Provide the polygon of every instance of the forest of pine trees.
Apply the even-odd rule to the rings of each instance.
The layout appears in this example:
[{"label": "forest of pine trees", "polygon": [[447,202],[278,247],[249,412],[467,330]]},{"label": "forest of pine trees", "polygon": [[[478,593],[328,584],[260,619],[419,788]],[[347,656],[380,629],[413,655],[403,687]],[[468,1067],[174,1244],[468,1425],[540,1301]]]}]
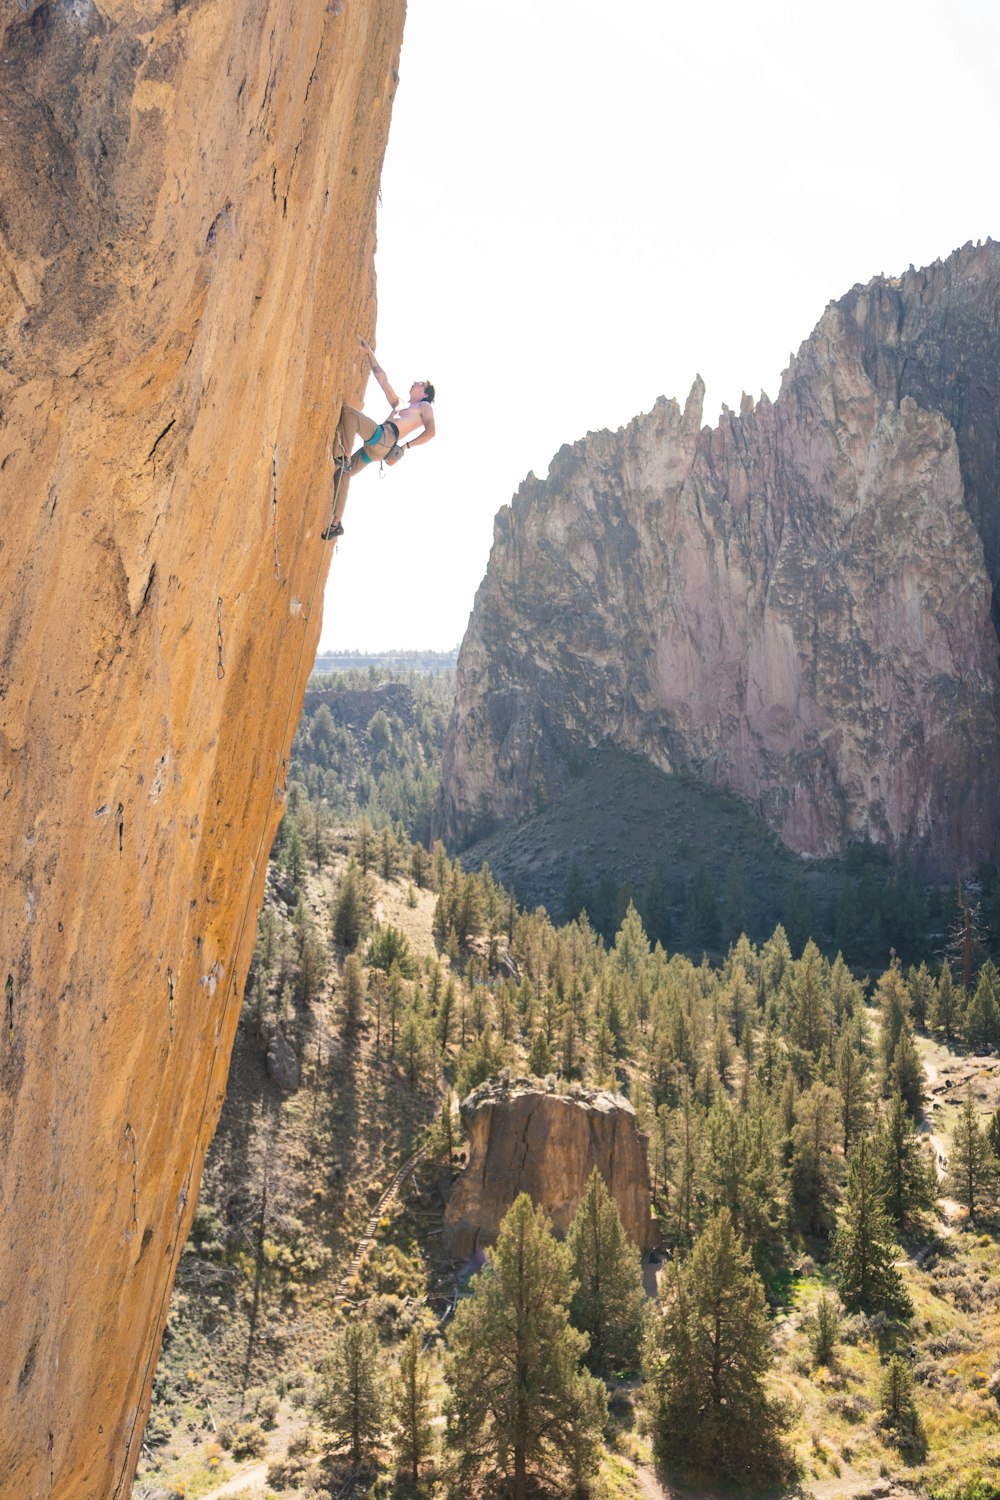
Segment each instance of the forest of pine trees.
[{"label": "forest of pine trees", "polygon": [[[331,996],[332,1045],[347,1059],[365,1057],[415,1103],[436,1170],[448,1172],[461,1137],[452,1101],[501,1071],[545,1078],[552,1089],[613,1088],[629,1098],[649,1139],[653,1202],[660,1237],[659,1296],[652,1301],[606,1185],[595,1173],[564,1242],[555,1237],[544,1211],[521,1197],[448,1323],[388,1322],[371,1296],[341,1324],[314,1374],[309,1407],[336,1451],[369,1480],[379,1466],[411,1491],[460,1494],[601,1493],[598,1476],[619,1381],[631,1381],[658,1459],[669,1469],[752,1487],[793,1473],[789,1408],[774,1396],[772,1321],[804,1263],[816,1268],[823,1285],[807,1326],[815,1365],[834,1369],[846,1336],[879,1340],[881,1382],[869,1394],[887,1440],[914,1456],[924,1441],[909,1369],[892,1361],[918,1334],[905,1257],[941,1254],[936,1199],[942,1187],[965,1209],[971,1228],[992,1227],[1000,1198],[1000,1112],[984,1116],[968,1088],[958,1110],[946,1183],[938,1184],[934,1150],[924,1134],[926,1080],[920,1050],[931,1041],[985,1053],[1000,1047],[1000,978],[968,909],[950,953],[895,957],[868,975],[806,936],[793,945],[783,924],[758,943],[742,933],[714,963],[657,942],[630,901],[606,937],[582,912],[565,923],[523,908],[486,866],[474,871],[416,836],[425,826],[442,705],[432,692],[409,725],[368,721],[365,767],[353,777],[349,823],[329,797],[324,740],[355,756],[359,738],[353,730],[331,730],[320,708],[300,732],[285,818],[276,843],[244,1014],[262,1037],[275,1025],[292,1028],[319,995]],[[375,921],[377,892],[391,886],[428,911],[433,947],[420,950],[393,921]],[[323,915],[307,896],[311,881],[336,868]],[[205,1237],[196,1246],[205,1260],[226,1254]]]}]

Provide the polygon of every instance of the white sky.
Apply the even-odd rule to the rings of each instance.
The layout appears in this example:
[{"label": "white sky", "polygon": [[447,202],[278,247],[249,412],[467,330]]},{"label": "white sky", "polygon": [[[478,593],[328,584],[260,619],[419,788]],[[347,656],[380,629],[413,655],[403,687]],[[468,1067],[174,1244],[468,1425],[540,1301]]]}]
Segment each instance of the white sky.
[{"label": "white sky", "polygon": [[[1000,132],[1000,21],[990,0],[756,0],[678,5],[671,0],[410,0],[379,215],[377,353],[398,392],[420,377],[435,381],[438,437],[392,469],[355,478],[326,594],[321,649],[449,648],[460,641],[489,556],[493,518],[530,470],[542,476],[557,448],[591,430],[619,427],[663,395],[684,399],[697,372],[707,381],[706,422],[747,391],[776,396],[780,373],[830,301],[860,281],[927,263],[970,240],[1000,235],[996,161]],[[388,410],[373,380],[365,406],[378,421]]]}]

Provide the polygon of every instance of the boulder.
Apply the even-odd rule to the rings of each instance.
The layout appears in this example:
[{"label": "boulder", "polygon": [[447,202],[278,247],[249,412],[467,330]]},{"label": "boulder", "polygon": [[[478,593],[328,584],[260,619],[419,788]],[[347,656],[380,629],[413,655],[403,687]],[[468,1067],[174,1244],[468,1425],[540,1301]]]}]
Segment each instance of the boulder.
[{"label": "boulder", "polygon": [[465,1260],[496,1239],[501,1221],[519,1193],[526,1192],[550,1214],[556,1233],[565,1234],[583,1196],[593,1168],[598,1167],[617,1205],[626,1231],[640,1249],[650,1249],[656,1242],[655,1225],[650,1216],[651,1199],[646,1136],[638,1130],[635,1109],[617,1093],[579,1088],[562,1095],[533,1080],[490,1081],[473,1091],[460,1105],[469,1140],[469,1163],[454,1185],[445,1211],[444,1246],[452,1258]]},{"label": "boulder", "polygon": [[295,1047],[282,1030],[276,1029],[272,1034],[267,1048],[266,1063],[268,1073],[279,1088],[286,1092],[294,1092],[300,1085],[300,1066]]}]

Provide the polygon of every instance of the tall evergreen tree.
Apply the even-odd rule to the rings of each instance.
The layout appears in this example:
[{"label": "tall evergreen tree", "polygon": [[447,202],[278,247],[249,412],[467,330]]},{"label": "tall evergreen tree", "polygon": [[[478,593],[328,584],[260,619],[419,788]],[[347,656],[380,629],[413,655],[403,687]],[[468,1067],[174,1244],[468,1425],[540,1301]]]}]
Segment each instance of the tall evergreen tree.
[{"label": "tall evergreen tree", "polygon": [[960,1009],[960,992],[954,987],[950,965],[945,961],[939,976],[935,992],[931,1000],[929,1020],[932,1028],[944,1031],[947,1044],[951,1045],[959,1029]]},{"label": "tall evergreen tree", "polygon": [[420,1467],[431,1451],[432,1445],[430,1382],[421,1354],[421,1339],[418,1329],[412,1329],[404,1344],[400,1356],[398,1372],[391,1389],[391,1410],[394,1432],[394,1446],[399,1465],[408,1469],[414,1487],[420,1483]]},{"label": "tall evergreen tree", "polygon": [[912,1313],[912,1305],[894,1262],[896,1250],[891,1222],[885,1208],[878,1161],[867,1137],[862,1137],[850,1159],[844,1207],[834,1240],[834,1257],[837,1265],[841,1298],[847,1308],[871,1313],[882,1311],[907,1318]]},{"label": "tall evergreen tree", "polygon": [[374,1325],[363,1318],[356,1318],[346,1324],[335,1337],[329,1354],[321,1366],[319,1384],[313,1407],[322,1424],[342,1442],[349,1444],[352,1461],[358,1465],[376,1443],[381,1433],[385,1417],[385,1391],[382,1353]]},{"label": "tall evergreen tree", "polygon": [[925,1098],[923,1066],[918,1053],[910,1024],[908,1020],[902,1026],[894,1051],[887,1081],[887,1092],[897,1091],[901,1095],[912,1118],[919,1119],[922,1113]]},{"label": "tall evergreen tree", "polygon": [[790,1181],[792,1205],[796,1221],[805,1232],[815,1235],[825,1235],[835,1223],[838,1182],[842,1167],[839,1149],[841,1101],[838,1092],[824,1083],[816,1083],[796,1100],[791,1143]]},{"label": "tall evergreen tree", "polygon": [[747,1253],[740,1244],[727,1209],[719,1211],[709,1221],[688,1258],[677,1266],[661,1292],[661,1306],[650,1327],[646,1351],[647,1372],[652,1393],[656,1444],[662,1459],[684,1461],[707,1473],[725,1474],[730,1482],[758,1477],[782,1466],[778,1413],[766,1397],[763,1381],[772,1360],[763,1290]]},{"label": "tall evergreen tree", "polygon": [[988,959],[980,971],[978,980],[966,1008],[964,1020],[965,1037],[971,1049],[981,1052],[995,1046],[1000,1038],[1000,975],[992,961]]},{"label": "tall evergreen tree", "polygon": [[910,995],[898,962],[894,955],[890,968],[879,979],[874,997],[880,1009],[880,1021],[879,1046],[882,1064],[882,1077],[888,1078],[901,1034],[909,1019],[910,1007]]},{"label": "tall evergreen tree", "polygon": [[617,1207],[598,1169],[594,1169],[567,1235],[577,1287],[569,1307],[573,1325],[589,1335],[590,1342],[586,1357],[588,1368],[604,1376],[617,1368],[635,1368],[639,1359],[645,1301],[639,1251],[626,1234]]},{"label": "tall evergreen tree", "polygon": [[843,1030],[837,1049],[835,1081],[841,1097],[840,1113],[842,1130],[842,1144],[845,1155],[849,1152],[855,1140],[868,1124],[871,1106],[870,1064],[863,1046],[860,1017],[852,1017]]},{"label": "tall evergreen tree", "polygon": [[515,1500],[526,1500],[530,1475],[542,1476],[550,1482],[565,1474],[569,1458],[578,1473],[596,1468],[605,1409],[603,1386],[577,1366],[587,1346],[587,1336],[570,1326],[568,1306],[575,1288],[570,1271],[570,1249],[554,1240],[544,1210],[535,1210],[528,1195],[521,1193],[505,1217],[487,1269],[472,1281],[473,1295],[459,1305],[449,1331],[445,1375],[449,1387],[447,1441],[458,1457],[459,1481],[468,1487],[479,1474],[502,1474],[507,1494]]},{"label": "tall evergreen tree", "polygon": [[936,1173],[933,1161],[921,1149],[903,1098],[897,1091],[891,1097],[879,1123],[873,1142],[873,1146],[879,1170],[886,1211],[897,1229],[909,1226],[923,1213],[933,1211],[936,1195]]},{"label": "tall evergreen tree", "polygon": [[992,1209],[996,1202],[998,1182],[997,1164],[986,1134],[977,1114],[970,1084],[967,1088],[953,1136],[947,1184],[954,1197],[967,1208],[970,1220],[974,1222],[984,1213]]}]

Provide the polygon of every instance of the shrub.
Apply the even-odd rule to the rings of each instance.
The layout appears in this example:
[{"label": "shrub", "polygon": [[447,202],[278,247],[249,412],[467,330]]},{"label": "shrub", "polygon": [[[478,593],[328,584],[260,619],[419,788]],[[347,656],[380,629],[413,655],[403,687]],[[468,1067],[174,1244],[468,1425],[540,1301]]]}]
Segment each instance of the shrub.
[{"label": "shrub", "polygon": [[[263,1428],[258,1421],[240,1422],[233,1429],[229,1446],[234,1459],[260,1458],[266,1450],[267,1441]],[[223,1443],[223,1434],[220,1430],[219,1439]]]}]

